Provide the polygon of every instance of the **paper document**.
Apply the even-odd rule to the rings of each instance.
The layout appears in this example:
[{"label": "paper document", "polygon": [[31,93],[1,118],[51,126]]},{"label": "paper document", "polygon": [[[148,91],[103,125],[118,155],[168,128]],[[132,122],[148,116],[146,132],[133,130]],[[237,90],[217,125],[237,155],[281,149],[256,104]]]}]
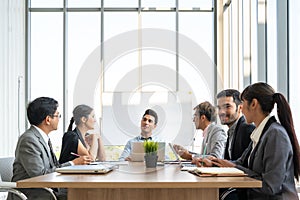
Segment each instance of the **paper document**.
[{"label": "paper document", "polygon": [[193,173],[199,176],[246,176],[246,174],[242,171],[236,168],[230,167],[197,167],[197,168],[189,170],[189,172]]}]

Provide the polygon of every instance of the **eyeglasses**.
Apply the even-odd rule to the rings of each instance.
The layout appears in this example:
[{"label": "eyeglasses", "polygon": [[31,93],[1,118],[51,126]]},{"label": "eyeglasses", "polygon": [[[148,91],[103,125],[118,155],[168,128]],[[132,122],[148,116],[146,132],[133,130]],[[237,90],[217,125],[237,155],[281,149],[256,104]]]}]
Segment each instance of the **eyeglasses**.
[{"label": "eyeglasses", "polygon": [[197,114],[195,114],[193,115],[192,120],[195,120],[195,118],[199,118],[203,115],[207,116],[206,115],[206,112],[204,111],[198,111]]},{"label": "eyeglasses", "polygon": [[58,115],[51,115],[52,118],[56,117],[61,118],[61,114],[56,114]]}]

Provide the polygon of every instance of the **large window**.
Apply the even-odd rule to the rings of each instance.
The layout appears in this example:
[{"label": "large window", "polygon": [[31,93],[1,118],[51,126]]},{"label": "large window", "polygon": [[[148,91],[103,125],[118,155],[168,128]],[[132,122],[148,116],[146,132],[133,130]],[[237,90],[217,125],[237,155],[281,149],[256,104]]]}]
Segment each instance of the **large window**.
[{"label": "large window", "polygon": [[298,21],[300,9],[300,2],[296,0],[292,0],[294,1],[290,1],[289,8],[289,20],[290,18],[289,25],[289,61],[290,66],[289,71],[289,98],[292,111],[294,119],[294,123],[296,131],[298,135],[298,140],[300,140],[300,123],[299,125],[300,117],[299,111],[300,109],[300,96],[298,83],[298,79],[300,72],[299,66],[300,60],[299,54],[300,50],[300,39],[298,36],[300,32],[299,19]]},{"label": "large window", "polygon": [[[225,9],[224,26],[225,33],[223,34],[224,40],[224,55],[229,56],[223,66],[229,70],[223,74],[229,73],[227,77],[225,74],[224,83],[225,87],[233,87],[242,90],[248,85],[260,81],[267,82],[277,91],[283,93],[287,98],[291,106],[296,132],[300,138],[300,127],[298,122],[300,118],[298,111],[300,109],[299,104],[300,97],[297,81],[299,70],[298,64],[300,60],[298,55],[300,43],[298,35],[300,31],[299,26],[299,19],[300,3],[296,0],[288,1],[280,1],[282,0],[272,1],[263,0],[251,1],[246,0],[240,1],[231,1],[230,6]],[[238,71],[243,70],[244,76],[238,76],[243,79],[242,84],[234,84],[235,77],[229,77]],[[276,109],[274,109],[272,114],[276,114]],[[232,86],[230,81],[233,82]]]},{"label": "large window", "polygon": [[27,68],[31,81],[27,92],[30,100],[40,96],[52,96],[60,102],[60,111],[64,114],[59,130],[51,135],[56,146],[60,145],[62,135],[66,128],[74,107],[78,104],[87,104],[95,108],[98,121],[96,131],[101,133],[106,144],[125,144],[127,139],[139,133],[139,122],[144,109],[151,107],[157,111],[160,117],[159,125],[155,133],[170,141],[190,145],[194,136],[193,124],[191,118],[194,106],[202,101],[207,100],[214,102],[215,91],[213,86],[215,82],[213,58],[214,45],[213,12],[213,0],[191,0],[187,1],[173,0],[156,1],[134,0],[121,1],[117,0],[43,0],[28,0],[28,31],[29,35],[28,48],[29,61]]}]

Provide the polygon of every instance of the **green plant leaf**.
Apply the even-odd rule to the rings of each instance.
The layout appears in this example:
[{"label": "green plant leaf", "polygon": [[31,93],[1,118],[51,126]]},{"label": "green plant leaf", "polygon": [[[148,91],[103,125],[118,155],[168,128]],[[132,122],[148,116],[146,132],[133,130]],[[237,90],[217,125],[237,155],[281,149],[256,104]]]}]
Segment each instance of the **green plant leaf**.
[{"label": "green plant leaf", "polygon": [[150,140],[148,141],[144,141],[144,145],[143,143],[144,147],[145,153],[157,152],[158,148],[158,142],[155,142]]}]

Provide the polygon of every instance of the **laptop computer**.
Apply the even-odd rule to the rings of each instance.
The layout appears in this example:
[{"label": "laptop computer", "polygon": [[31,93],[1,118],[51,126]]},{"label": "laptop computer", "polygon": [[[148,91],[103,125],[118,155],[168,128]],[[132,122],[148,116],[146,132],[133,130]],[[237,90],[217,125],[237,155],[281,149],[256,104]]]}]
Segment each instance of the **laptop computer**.
[{"label": "laptop computer", "polygon": [[58,168],[57,167],[55,171],[63,174],[67,173],[70,174],[77,174],[75,173],[84,174],[86,173],[91,174],[104,174],[109,172],[116,168],[116,166],[115,165],[107,164],[101,164],[97,165],[76,165],[64,167]]},{"label": "laptop computer", "polygon": [[181,159],[175,150],[172,144],[170,143],[169,142],[169,146],[171,150],[172,150],[175,155],[176,159],[177,160],[173,161],[173,163],[180,164],[180,165],[183,169],[182,170],[186,169],[184,168],[196,167],[196,164],[193,163],[189,160],[185,160]]},{"label": "laptop computer", "polygon": [[173,143],[169,143],[169,146],[175,156],[176,160],[174,160],[179,162],[181,160],[174,148],[172,144]]},{"label": "laptop computer", "polygon": [[[143,142],[132,142],[131,151],[130,158],[131,156],[131,161],[139,162],[143,162],[144,160],[145,151],[144,150]],[[158,142],[158,161],[164,161],[165,159],[165,142]]]}]

